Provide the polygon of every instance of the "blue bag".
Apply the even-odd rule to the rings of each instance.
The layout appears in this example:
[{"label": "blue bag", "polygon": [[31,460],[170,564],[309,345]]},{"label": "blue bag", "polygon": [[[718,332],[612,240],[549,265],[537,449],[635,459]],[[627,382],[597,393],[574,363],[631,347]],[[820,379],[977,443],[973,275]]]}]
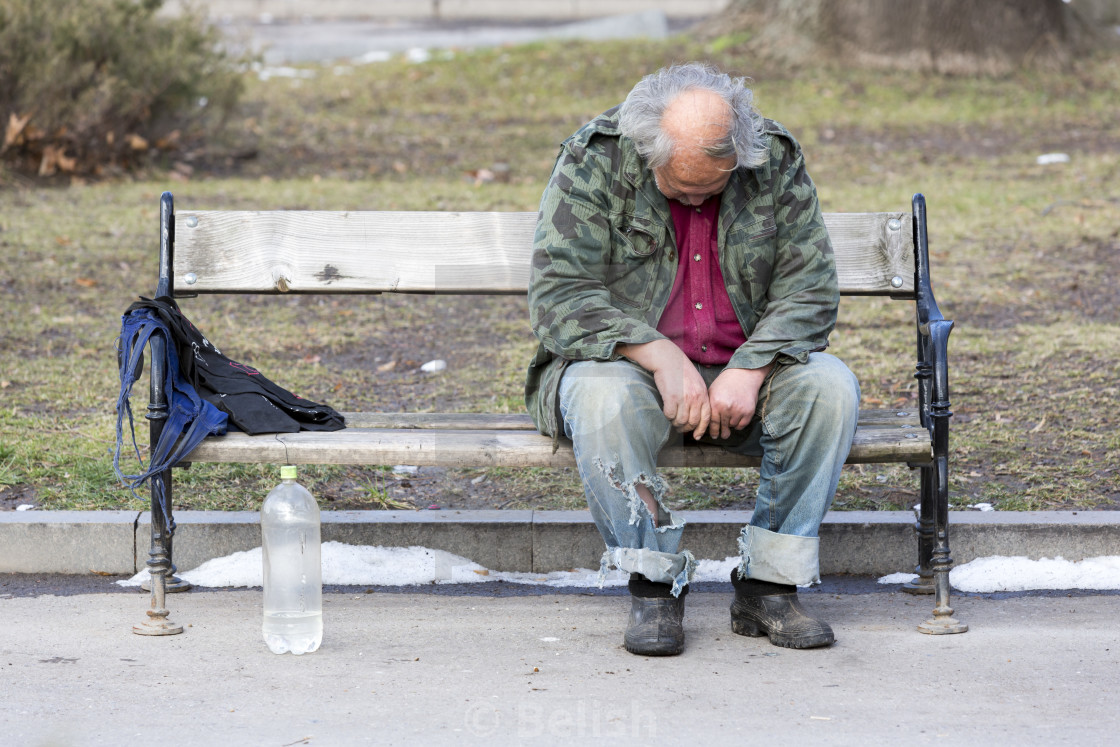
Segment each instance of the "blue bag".
[{"label": "blue bag", "polygon": [[[114,470],[120,480],[136,495],[136,489],[152,476],[166,471],[179,462],[209,435],[224,435],[227,430],[228,415],[202,397],[181,374],[176,347],[166,324],[151,308],[130,308],[122,318],[122,328],[119,340],[120,388],[117,404],[116,445],[113,461]],[[133,416],[129,396],[143,366],[143,352],[153,336],[161,336],[164,341],[163,390],[166,394],[168,415],[156,444],[149,456],[147,467],[136,474],[122,474],[120,459],[124,439],[123,424],[127,415],[134,452],[143,469],[144,463],[137,444]],[[166,495],[159,495],[159,500],[167,511]],[[156,481],[156,486],[162,486],[164,481]]]}]

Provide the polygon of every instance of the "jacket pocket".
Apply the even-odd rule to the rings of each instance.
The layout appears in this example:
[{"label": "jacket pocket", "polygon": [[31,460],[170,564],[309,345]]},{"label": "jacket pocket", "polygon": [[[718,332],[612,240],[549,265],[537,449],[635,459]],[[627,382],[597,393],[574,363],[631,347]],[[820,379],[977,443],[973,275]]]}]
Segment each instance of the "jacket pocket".
[{"label": "jacket pocket", "polygon": [[742,228],[740,234],[744,240],[750,243],[759,242],[771,238],[776,235],[777,230],[776,226],[776,222],[773,215],[767,215]]},{"label": "jacket pocket", "polygon": [[637,308],[646,308],[650,300],[657,275],[657,256],[667,240],[665,227],[649,220],[625,213],[611,214],[611,245],[609,265],[605,268],[605,282],[614,300],[621,304]]},{"label": "jacket pocket", "polygon": [[[728,234],[723,267],[728,289],[733,305],[741,309],[750,310],[740,320],[749,334],[758,318],[765,309],[766,299],[775,261],[777,228],[773,213],[767,213],[744,225],[737,225]],[[727,277],[728,272],[734,273],[732,277]]]}]

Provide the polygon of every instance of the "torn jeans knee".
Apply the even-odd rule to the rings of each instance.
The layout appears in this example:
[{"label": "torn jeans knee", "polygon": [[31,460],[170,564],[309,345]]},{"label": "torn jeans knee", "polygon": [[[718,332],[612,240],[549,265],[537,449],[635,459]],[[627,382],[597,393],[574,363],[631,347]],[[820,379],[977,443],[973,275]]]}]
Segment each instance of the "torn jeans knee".
[{"label": "torn jeans knee", "polygon": [[[608,465],[600,458],[595,458],[595,465],[604,475],[610,487],[624,494],[629,508],[628,524],[636,526],[644,519],[649,519],[657,532],[664,532],[683,528],[683,522],[679,522],[665,506],[664,498],[668,491],[668,483],[657,473],[648,474],[644,471],[628,481],[624,477],[620,465],[616,463]],[[639,491],[639,486],[647,487],[658,510],[655,517]]]}]

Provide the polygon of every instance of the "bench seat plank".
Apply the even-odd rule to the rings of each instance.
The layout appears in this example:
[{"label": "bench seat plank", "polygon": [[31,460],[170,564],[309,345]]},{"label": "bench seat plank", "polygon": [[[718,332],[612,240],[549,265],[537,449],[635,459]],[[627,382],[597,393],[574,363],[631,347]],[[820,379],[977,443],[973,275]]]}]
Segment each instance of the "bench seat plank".
[{"label": "bench seat plank", "polygon": [[[529,429],[475,429],[423,428],[414,426],[403,428],[350,427],[336,432],[306,432],[251,436],[235,432],[206,439],[185,460],[191,462],[263,463],[287,464],[406,465],[456,467],[569,467],[576,466],[569,442],[562,440],[559,449],[554,452],[552,439]],[[927,464],[932,456],[928,432],[919,425],[915,413],[902,418],[890,410],[876,420],[861,421],[847,462],[852,463],[912,462]],[[719,447],[694,444],[665,447],[658,464],[663,467],[729,467],[758,466],[758,458],[730,454]]]}]

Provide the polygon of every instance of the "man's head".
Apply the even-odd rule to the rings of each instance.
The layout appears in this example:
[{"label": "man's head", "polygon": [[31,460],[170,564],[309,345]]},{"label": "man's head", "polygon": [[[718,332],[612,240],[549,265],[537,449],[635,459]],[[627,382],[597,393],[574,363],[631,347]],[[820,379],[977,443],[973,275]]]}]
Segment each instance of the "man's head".
[{"label": "man's head", "polygon": [[659,189],[668,198],[694,206],[723,191],[734,168],[757,166],[766,160],[768,153],[762,137],[762,118],[753,108],[753,94],[741,78],[736,79],[700,63],[688,63],[663,69],[642,79],[629,94],[620,111],[620,126],[623,134],[631,139],[653,172]]}]

